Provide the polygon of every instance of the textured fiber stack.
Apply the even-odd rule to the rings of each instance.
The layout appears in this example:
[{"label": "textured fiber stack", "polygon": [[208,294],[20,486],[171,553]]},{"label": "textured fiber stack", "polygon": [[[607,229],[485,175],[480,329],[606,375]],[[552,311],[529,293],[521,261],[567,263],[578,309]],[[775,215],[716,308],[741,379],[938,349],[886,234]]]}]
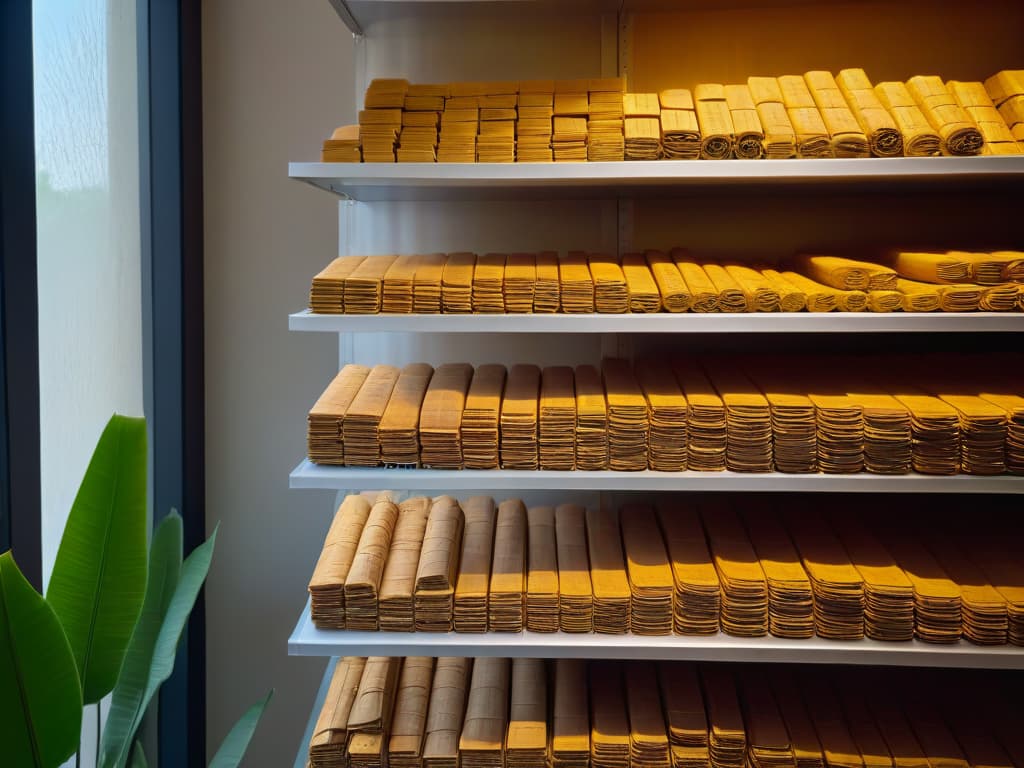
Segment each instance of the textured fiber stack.
[{"label": "textured fiber stack", "polygon": [[537,270],[536,255],[528,253],[509,254],[506,264],[504,279],[504,293],[505,311],[509,313],[532,313],[537,279]]},{"label": "textured fiber stack", "polygon": [[637,768],[662,768],[671,764],[669,742],[658,689],[657,667],[651,662],[638,662],[630,666],[629,671],[624,677],[630,725],[630,766]]},{"label": "textured fiber stack", "polygon": [[663,154],[666,159],[699,159],[701,150],[702,137],[692,95],[688,89],[672,89],[663,91],[659,94],[661,135],[661,139]]},{"label": "textured fiber stack", "polygon": [[814,636],[813,599],[812,585],[801,564],[798,553],[780,520],[774,513],[760,510],[744,516],[745,527],[763,569],[768,586],[769,614],[769,632],[774,636],[788,638],[804,638]]},{"label": "textured fiber stack", "polygon": [[346,465],[373,467],[380,463],[381,455],[379,432],[379,425],[392,397],[394,389],[402,372],[393,366],[379,365],[373,368],[350,405],[342,429],[344,448],[344,461]]},{"label": "textured fiber stack", "polygon": [[623,94],[624,86],[624,78],[592,79],[588,85],[589,107],[587,127],[588,134],[587,159],[591,161],[622,161],[625,155]]},{"label": "textured fiber stack", "polygon": [[633,313],[655,313],[660,311],[662,307],[662,301],[657,282],[643,254],[637,253],[628,253],[622,255],[622,267],[629,294],[629,311]]},{"label": "textured fiber stack", "polygon": [[459,760],[459,737],[462,727],[473,660],[460,657],[439,657],[437,661],[432,684],[425,728],[423,751],[423,768],[457,768]]},{"label": "textured fiber stack", "polygon": [[344,310],[346,314],[376,314],[380,312],[382,303],[384,278],[389,268],[398,256],[380,256],[373,258],[365,258],[344,280]]},{"label": "textured fiber stack", "polygon": [[461,425],[462,455],[466,469],[496,469],[499,465],[499,419],[507,372],[503,365],[490,364],[476,367],[466,398]]},{"label": "textured fiber stack", "polygon": [[594,286],[595,308],[598,313],[607,314],[620,314],[628,312],[630,295],[625,276],[616,257],[602,254],[591,254],[588,258],[588,263]]},{"label": "textured fiber stack", "polygon": [[361,535],[352,564],[345,582],[345,604],[346,628],[356,630],[377,630],[379,625],[378,612],[378,594],[385,564],[391,545],[399,514],[398,506],[385,494],[381,494],[371,510]]},{"label": "textured fiber stack", "polygon": [[428,518],[416,574],[414,597],[415,627],[417,631],[453,631],[454,589],[464,528],[463,511],[455,500],[445,495],[435,499]]},{"label": "textured fiber stack", "polygon": [[549,741],[547,709],[548,704],[545,662],[541,659],[516,658],[512,660],[511,683],[511,695],[508,726],[505,744],[505,768],[546,768]]},{"label": "textured fiber stack", "polygon": [[476,254],[465,252],[449,254],[444,266],[441,279],[441,292],[443,312],[447,314],[467,314],[473,312],[472,297],[473,282],[477,259]]},{"label": "textured fiber stack", "polygon": [[555,669],[553,677],[554,693],[552,706],[551,745],[550,751],[552,768],[590,768],[590,712],[585,661],[565,658],[554,660]]},{"label": "textured fiber stack", "polygon": [[710,724],[710,760],[712,768],[741,768],[745,765],[747,749],[747,737],[733,677],[727,669],[716,665],[701,667],[701,677]]},{"label": "textured fiber stack", "polygon": [[731,278],[736,281],[744,295],[748,311],[765,312],[775,312],[780,310],[780,298],[779,294],[770,281],[759,272],[745,265],[739,264],[725,264],[724,268]]},{"label": "textured fiber stack", "polygon": [[722,265],[713,263],[706,263],[703,269],[713,286],[713,290],[717,295],[717,305],[720,312],[746,312],[750,309],[745,292],[736,280]]},{"label": "textured fiber stack", "polygon": [[631,607],[630,626],[632,633],[640,635],[671,635],[673,628],[673,599],[674,583],[671,567],[653,509],[644,505],[626,505],[620,511],[623,546],[626,558],[627,573],[631,594]]},{"label": "textured fiber stack", "polygon": [[981,82],[969,82],[950,80],[946,85],[956,104],[961,107],[974,122],[983,136],[985,144],[982,154],[1019,154],[1022,150],[1012,132],[1009,123],[997,109]]},{"label": "textured fiber stack", "polygon": [[649,427],[647,402],[628,362],[624,359],[610,358],[602,362],[602,373],[607,401],[609,462],[609,468],[613,470],[640,471],[648,469],[648,433]]},{"label": "textured fiber stack", "polygon": [[676,313],[684,312],[691,307],[692,299],[688,287],[673,259],[661,251],[648,250],[644,255],[660,295],[661,304],[667,312]]},{"label": "textured fiber stack", "polygon": [[466,709],[466,713],[459,742],[459,764],[464,768],[489,768],[504,764],[506,735],[505,731],[508,715],[510,680],[510,663],[508,659],[498,658],[481,658],[474,661]]},{"label": "textured fiber stack", "polygon": [[680,274],[690,299],[689,307],[693,312],[706,313],[719,311],[719,292],[714,283],[700,264],[696,263],[684,249],[677,248],[672,250],[670,255]]},{"label": "textured fiber stack", "polygon": [[762,678],[743,678],[740,688],[743,714],[747,730],[748,743],[747,748],[748,763],[755,768],[794,768],[796,761],[790,735],[787,729],[787,723],[783,720],[770,688]]},{"label": "textured fiber stack", "polygon": [[383,765],[386,759],[387,745],[386,734],[390,733],[395,698],[403,659],[392,657],[368,657],[349,717],[348,728],[348,757],[352,768],[375,768]]},{"label": "textured fiber stack", "polygon": [[514,365],[510,370],[500,413],[500,456],[502,469],[517,469],[534,470],[538,468],[539,459],[538,442],[538,418],[540,383],[540,370],[536,365]]},{"label": "textured fiber stack", "polygon": [[402,108],[367,108],[359,112],[358,116],[360,140],[362,148],[363,162],[383,162],[392,163],[396,162],[396,146],[402,123]]},{"label": "textured fiber stack", "polygon": [[338,660],[334,669],[326,698],[314,729],[309,748],[310,767],[315,768],[345,768],[348,764],[347,750],[348,740],[348,724],[349,718],[366,662],[366,658],[356,657],[345,657]]},{"label": "textured fiber stack", "polygon": [[725,406],[727,433],[726,465],[729,470],[747,472],[770,472],[773,468],[772,425],[770,405],[757,386],[730,362],[723,360],[715,360],[707,368],[707,372]]},{"label": "textured fiber stack", "polygon": [[575,428],[577,416],[573,369],[567,366],[549,366],[542,370],[539,412],[539,467],[543,470],[575,470]]},{"label": "textured fiber stack", "polygon": [[721,160],[730,158],[734,152],[735,133],[729,105],[726,100],[725,88],[719,84],[699,84],[695,90],[696,109],[701,135],[701,159]]},{"label": "textured fiber stack", "polygon": [[875,94],[894,120],[902,136],[905,156],[912,157],[937,156],[942,154],[942,139],[937,131],[933,129],[928,119],[906,87],[901,81],[880,82],[874,87]]},{"label": "textured fiber stack", "polygon": [[371,370],[364,366],[349,364],[340,371],[309,412],[307,427],[307,452],[310,462],[339,465],[344,463],[343,425],[348,410]]},{"label": "textured fiber stack", "polygon": [[630,588],[623,556],[618,514],[613,510],[587,509],[585,516],[591,579],[594,597],[593,612],[594,631],[603,634],[625,634],[630,632]]},{"label": "textured fiber stack", "polygon": [[761,159],[765,154],[765,134],[750,91],[747,85],[724,85],[724,93],[733,126],[734,136],[734,156],[739,159]]},{"label": "textured fiber stack", "polygon": [[897,157],[903,155],[903,136],[896,122],[882,104],[864,70],[859,68],[842,69],[836,78],[837,85],[848,106],[868,141],[871,154],[877,157]]},{"label": "textured fiber stack", "polygon": [[552,506],[530,508],[527,513],[528,541],[526,599],[526,629],[535,632],[556,632],[559,627],[559,595],[557,549],[555,534],[555,511]]},{"label": "textured fiber stack", "polygon": [[796,268],[817,282],[842,290],[894,290],[896,286],[897,273],[894,269],[874,263],[834,256],[801,254],[794,257],[793,263]]},{"label": "textured fiber stack", "polygon": [[678,363],[674,366],[674,373],[688,404],[687,445],[687,466],[690,470],[703,471],[720,471],[725,469],[728,439],[726,407],[722,399],[704,372],[697,366]]},{"label": "textured fiber stack", "polygon": [[607,402],[603,383],[600,374],[595,367],[583,365],[575,368],[576,410],[575,441],[576,446],[576,467],[581,470],[600,470],[609,468],[609,428]]},{"label": "textured fiber stack", "polygon": [[657,665],[673,765],[677,768],[706,768],[710,761],[708,723],[700,683],[695,665],[687,663],[669,663],[663,662]]},{"label": "textured fiber stack", "polygon": [[447,261],[447,254],[438,254],[422,255],[418,261],[413,281],[413,302],[414,312],[418,314],[436,314],[441,312],[442,300],[442,284],[444,268]]},{"label": "textured fiber stack", "polygon": [[464,529],[462,539],[462,548],[454,594],[454,627],[456,632],[486,632],[488,627],[488,598],[496,520],[496,508],[492,497],[478,496],[464,501]]},{"label": "textured fiber stack", "polygon": [[658,518],[672,568],[674,587],[673,609],[675,633],[686,635],[708,635],[718,632],[721,603],[720,584],[699,517],[696,512],[677,503],[665,503],[658,506]]},{"label": "textured fiber stack", "polygon": [[796,153],[796,137],[792,122],[789,117],[777,79],[773,77],[755,77],[748,78],[748,88],[764,133],[765,158],[770,159],[781,159],[794,157]]},{"label": "textured fiber stack", "polygon": [[360,125],[343,125],[334,130],[330,139],[324,140],[321,152],[321,162],[359,163],[362,159],[360,133]]},{"label": "textured fiber stack", "polygon": [[414,602],[415,578],[431,503],[428,497],[416,497],[402,502],[398,508],[398,519],[381,579],[378,601],[380,630],[414,632]]},{"label": "textured fiber stack", "polygon": [[984,144],[984,138],[968,114],[957,104],[939,76],[919,76],[911,77],[907,82],[907,89],[933,128],[941,136],[943,153],[956,156],[975,155],[980,153]]},{"label": "textured fiber stack", "polygon": [[472,367],[467,364],[445,364],[436,369],[424,397],[420,415],[421,464],[425,467],[452,469],[462,469],[463,463],[460,430],[466,395],[473,373]]},{"label": "textured fiber stack", "polygon": [[387,750],[389,768],[417,768],[421,765],[424,737],[435,662],[431,657],[409,657],[404,660],[399,681]]},{"label": "textured fiber stack", "polygon": [[660,104],[658,95],[653,93],[628,93],[623,96],[625,143],[625,160],[657,160],[661,155],[661,139]]},{"label": "textured fiber stack", "polygon": [[614,663],[601,662],[589,664],[589,689],[591,701],[590,724],[590,765],[594,768],[630,768],[630,726],[620,667]]},{"label": "textured fiber stack", "polygon": [[779,270],[769,269],[759,269],[761,275],[768,281],[772,288],[779,295],[779,309],[783,312],[799,312],[807,307],[807,294],[785,278]]},{"label": "textured fiber stack", "polygon": [[776,369],[769,362],[762,360],[752,360],[746,369],[748,375],[755,376],[757,382],[769,404],[771,415],[775,469],[780,472],[806,473],[817,471],[817,428],[814,404],[794,381],[794,377]]},{"label": "textured fiber stack", "polygon": [[495,528],[495,540],[488,598],[488,627],[490,631],[520,633],[525,624],[527,511],[522,501],[518,499],[510,499],[500,503]]},{"label": "textured fiber stack", "polygon": [[498,253],[489,253],[479,257],[476,263],[472,281],[472,309],[474,313],[505,313],[504,296],[504,277],[506,269],[507,255]]},{"label": "textured fiber stack", "polygon": [[574,504],[564,504],[557,507],[555,511],[559,596],[559,625],[563,632],[588,633],[593,631],[594,592],[591,581],[584,508]]},{"label": "textured fiber stack", "polygon": [[649,461],[650,468],[661,471],[682,471],[686,469],[687,451],[687,402],[677,381],[668,366],[656,363],[645,363],[637,368],[637,378],[647,402],[649,419],[649,429],[648,442],[650,454]]},{"label": "textured fiber stack", "polygon": [[324,543],[323,548],[308,586],[311,605],[311,618],[318,628],[345,629],[345,599],[344,586],[372,505],[364,496],[352,495],[346,497],[338,509]]},{"label": "textured fiber stack", "polygon": [[809,89],[803,77],[798,75],[788,75],[777,78],[778,84],[787,113],[794,130],[797,156],[802,158],[833,157],[833,151],[827,127]]},{"label": "textured fiber stack", "polygon": [[414,306],[414,296],[415,276],[421,257],[417,255],[401,255],[388,268],[383,277],[381,312],[389,314],[408,314],[413,312]]},{"label": "textured fiber stack", "polygon": [[341,314],[345,312],[344,305],[344,291],[345,281],[366,258],[362,256],[344,256],[334,260],[325,268],[313,278],[310,293],[309,306],[311,311],[320,314]]},{"label": "textured fiber stack", "polygon": [[558,264],[558,270],[562,311],[568,314],[591,313],[595,312],[595,292],[594,283],[586,254],[578,251],[571,251]]},{"label": "textured fiber stack", "polygon": [[867,157],[871,154],[868,139],[847,103],[836,81],[828,71],[816,70],[805,73],[804,77],[816,106],[819,110],[831,140],[831,148],[835,157]]},{"label": "textured fiber stack", "polygon": [[738,517],[727,507],[717,504],[704,509],[701,516],[721,588],[721,609],[720,620],[722,630],[728,634],[743,637],[757,637],[766,635],[769,627],[768,585],[764,572],[755,552],[744,532]]}]

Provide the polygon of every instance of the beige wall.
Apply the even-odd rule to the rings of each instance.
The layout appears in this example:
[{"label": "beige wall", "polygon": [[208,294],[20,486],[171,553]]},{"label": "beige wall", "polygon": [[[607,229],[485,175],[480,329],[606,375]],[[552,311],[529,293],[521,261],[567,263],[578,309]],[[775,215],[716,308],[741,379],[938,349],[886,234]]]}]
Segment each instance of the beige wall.
[{"label": "beige wall", "polygon": [[287,314],[304,306],[309,278],[337,252],[337,203],[329,196],[286,178],[288,160],[317,160],[319,143],[336,125],[353,120],[352,40],[326,0],[218,0],[203,4],[206,393],[207,516],[209,527],[222,523],[207,589],[209,747],[211,754],[237,717],[272,686],[277,693],[250,749],[246,766],[291,766],[325,662],[288,657],[286,641],[303,603],[304,588],[329,520],[332,492],[289,492],[286,477],[303,453],[303,414],[338,364],[336,337],[287,333]]}]

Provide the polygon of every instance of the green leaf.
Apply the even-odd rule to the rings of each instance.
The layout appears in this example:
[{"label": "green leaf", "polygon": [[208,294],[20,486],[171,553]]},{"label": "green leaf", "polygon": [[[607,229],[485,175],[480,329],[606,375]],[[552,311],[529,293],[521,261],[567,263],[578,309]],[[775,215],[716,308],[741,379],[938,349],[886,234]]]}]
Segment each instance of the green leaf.
[{"label": "green leaf", "polygon": [[11,553],[0,554],[0,745],[3,765],[48,768],[59,766],[75,752],[79,743],[82,715],[82,695],[76,667],[70,646],[55,612],[25,579]]},{"label": "green leaf", "polygon": [[173,669],[177,647],[185,626],[208,572],[216,540],[216,529],[207,541],[195,549],[176,572],[169,551],[174,548],[162,539],[173,535],[165,529],[173,531],[178,561],[181,553],[181,519],[174,513],[166,517],[154,535],[150,584],[139,625],[132,637],[121,675],[114,689],[101,747],[101,765],[105,768],[120,768],[125,765],[132,742],[150,702],[162,683],[168,679]]},{"label": "green leaf", "polygon": [[264,711],[273,695],[273,688],[267,695],[265,699],[253,705],[234,726],[221,745],[210,764],[208,768],[237,768],[243,757]]},{"label": "green leaf", "polygon": [[98,701],[114,688],[130,636],[138,618],[146,588],[146,544],[147,524],[146,499],[147,453],[145,420],[113,415],[98,442],[69,515],[49,583],[46,596],[61,621],[74,653],[86,705]]},{"label": "green leaf", "polygon": [[130,763],[130,768],[148,768],[148,764],[145,756],[143,747],[141,741],[135,740]]}]

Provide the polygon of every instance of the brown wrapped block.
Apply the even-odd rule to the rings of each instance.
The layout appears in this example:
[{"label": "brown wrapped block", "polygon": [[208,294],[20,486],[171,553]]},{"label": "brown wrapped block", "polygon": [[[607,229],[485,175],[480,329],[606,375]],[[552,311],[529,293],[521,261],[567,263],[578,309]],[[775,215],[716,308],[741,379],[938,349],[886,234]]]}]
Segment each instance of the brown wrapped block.
[{"label": "brown wrapped block", "polygon": [[369,374],[371,369],[361,365],[349,364],[340,371],[314,405],[309,412],[307,420],[307,448],[310,461],[316,463],[342,465],[344,461],[343,426],[346,415],[352,403]]},{"label": "brown wrapped block", "polygon": [[311,602],[311,619],[318,628],[345,629],[345,603],[344,585],[353,561],[365,523],[370,514],[371,504],[365,497],[358,495],[348,495],[339,507],[324,542],[323,548],[308,586]]}]

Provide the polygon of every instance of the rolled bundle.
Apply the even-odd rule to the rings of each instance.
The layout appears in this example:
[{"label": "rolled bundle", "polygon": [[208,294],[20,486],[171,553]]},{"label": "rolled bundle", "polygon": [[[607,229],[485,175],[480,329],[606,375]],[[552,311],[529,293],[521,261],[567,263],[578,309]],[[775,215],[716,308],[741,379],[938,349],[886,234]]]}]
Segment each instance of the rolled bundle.
[{"label": "rolled bundle", "polygon": [[733,125],[734,139],[734,152],[736,157],[742,159],[761,159],[765,153],[764,141],[765,135],[748,86],[744,84],[724,86],[725,98]]},{"label": "rolled bundle", "polygon": [[907,157],[936,156],[942,153],[942,140],[938,133],[933,130],[925,115],[918,106],[903,83],[896,81],[878,83],[874,89],[875,94],[894,120],[902,136],[904,152]]},{"label": "rolled bundle", "polygon": [[696,102],[696,111],[702,136],[701,145],[701,159],[721,160],[732,156],[734,142],[734,129],[730,111],[726,100],[724,87],[719,84],[699,84],[694,91]]},{"label": "rolled bundle", "polygon": [[771,282],[759,272],[747,266],[738,264],[725,264],[725,270],[740,286],[746,298],[748,311],[757,312],[775,312],[780,310],[780,297]]},{"label": "rolled bundle", "polygon": [[946,85],[957,105],[963,109],[977,126],[985,141],[984,154],[1016,154],[1021,151],[1007,121],[997,109],[982,83],[977,81],[970,82],[950,80]]},{"label": "rolled bundle", "polygon": [[706,313],[719,311],[719,298],[718,291],[714,283],[702,267],[691,259],[690,255],[683,249],[677,248],[672,250],[671,255],[680,274],[685,282],[691,297],[691,309],[695,312]]},{"label": "rolled bundle", "polygon": [[997,251],[990,254],[990,259],[1004,259],[1000,277],[1002,280],[1015,282],[1024,282],[1024,251]]},{"label": "rolled bundle", "polygon": [[906,251],[898,251],[891,258],[894,269],[902,277],[929,283],[964,283],[971,281],[971,265],[963,252],[949,252],[945,253]]},{"label": "rolled bundle", "polygon": [[796,139],[793,125],[786,110],[781,90],[775,77],[749,77],[747,85],[763,130],[765,155],[766,159],[780,159],[793,157],[796,153]]},{"label": "rolled bundle", "polygon": [[1020,144],[1024,141],[1024,70],[1004,70],[986,80],[984,86],[993,103],[997,108],[1000,115],[1010,129],[1012,137]]},{"label": "rolled bundle", "polygon": [[622,269],[624,273],[629,295],[629,311],[636,313],[655,313],[660,311],[662,303],[659,288],[651,270],[647,265],[644,255],[639,253],[629,253],[622,256]]},{"label": "rolled bundle", "polygon": [[660,108],[661,141],[664,157],[668,159],[699,159],[701,150],[702,137],[691,92],[687,89],[672,89],[663,91],[659,94]]},{"label": "rolled bundle", "polygon": [[783,312],[797,312],[807,307],[807,297],[806,293],[786,279],[779,271],[772,269],[761,269],[761,274],[769,283],[779,296],[779,309]]},{"label": "rolled bundle", "polygon": [[867,293],[868,309],[872,312],[889,312],[898,310],[902,308],[903,298],[903,294],[897,290],[869,290]]},{"label": "rolled bundle", "polygon": [[899,278],[897,278],[897,289],[903,295],[902,302],[903,311],[922,312],[937,311],[940,307],[941,286]]},{"label": "rolled bundle", "polygon": [[1017,306],[1020,286],[1015,283],[1006,283],[998,285],[983,287],[979,308],[984,311],[1013,311]]},{"label": "rolled bundle", "polygon": [[945,154],[957,156],[979,155],[984,145],[984,139],[981,133],[968,114],[957,104],[939,76],[922,76],[918,75],[907,81],[907,89],[933,128],[942,139],[942,147]]},{"label": "rolled bundle", "polygon": [[832,151],[836,157],[867,157],[871,155],[868,140],[859,123],[852,112],[831,73],[820,70],[806,72],[804,77],[816,105],[819,109],[830,136]]},{"label": "rolled bundle", "polygon": [[871,154],[878,157],[895,157],[903,155],[903,137],[895,121],[882,104],[864,70],[859,68],[841,69],[835,82],[868,141]]},{"label": "rolled bundle", "polygon": [[704,270],[714,286],[715,291],[718,297],[718,308],[724,312],[748,312],[748,302],[745,294],[738,282],[719,264],[704,264]]},{"label": "rolled bundle", "polygon": [[825,285],[796,272],[790,271],[781,272],[783,278],[801,290],[805,292],[807,299],[807,309],[811,312],[827,312],[836,310],[853,312],[864,311],[867,307],[867,295],[861,290],[844,290]]},{"label": "rolled bundle", "polygon": [[666,311],[673,313],[683,312],[690,308],[692,298],[686,283],[674,261],[661,251],[648,250],[644,255],[658,288],[662,304]]},{"label": "rolled bundle", "polygon": [[803,77],[796,75],[779,77],[777,81],[788,116],[793,126],[796,143],[796,153],[798,157],[833,157],[832,148],[826,126]]},{"label": "rolled bundle", "polygon": [[657,94],[632,93],[623,95],[623,107],[625,118],[625,160],[657,160],[661,154],[661,131],[659,98]]},{"label": "rolled bundle", "polygon": [[799,254],[793,258],[794,265],[812,279],[838,289],[851,290],[894,290],[897,278],[896,271],[888,267],[868,262],[833,256],[823,255]]},{"label": "rolled bundle", "polygon": [[981,285],[997,285],[1004,282],[1024,282],[1024,253],[1012,251],[1000,251],[991,253],[980,253],[964,254],[964,258],[970,263],[973,281]]},{"label": "rolled bundle", "polygon": [[629,311],[629,291],[624,273],[620,265],[617,257],[605,254],[589,254],[588,262],[594,286],[595,308],[598,313],[625,313]]}]

